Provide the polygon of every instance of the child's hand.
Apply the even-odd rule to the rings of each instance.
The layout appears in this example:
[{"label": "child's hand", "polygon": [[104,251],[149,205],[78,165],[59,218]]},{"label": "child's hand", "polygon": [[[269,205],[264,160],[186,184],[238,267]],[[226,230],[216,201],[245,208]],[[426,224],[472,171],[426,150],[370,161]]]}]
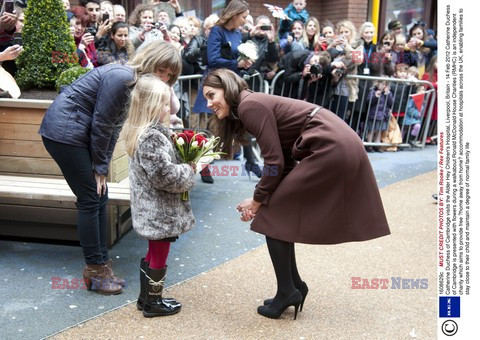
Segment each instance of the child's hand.
[{"label": "child's hand", "polygon": [[198,172],[197,171],[197,164],[193,162],[191,162],[187,164],[190,165],[194,173]]},{"label": "child's hand", "polygon": [[381,90],[376,90],[375,95],[376,97],[380,97],[382,92]]}]

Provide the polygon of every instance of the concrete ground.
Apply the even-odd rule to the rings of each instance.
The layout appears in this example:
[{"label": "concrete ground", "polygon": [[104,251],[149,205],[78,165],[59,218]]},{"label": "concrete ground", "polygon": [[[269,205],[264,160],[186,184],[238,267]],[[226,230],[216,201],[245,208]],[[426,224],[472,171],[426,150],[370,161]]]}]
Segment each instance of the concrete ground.
[{"label": "concrete ground", "polygon": [[[145,319],[133,304],[138,294],[138,261],[145,254],[146,242],[131,232],[112,248],[110,254],[115,262],[115,273],[126,278],[128,286],[121,295],[106,297],[84,290],[52,289],[52,277],[80,278],[82,265],[80,247],[5,241],[0,241],[0,323],[2,339],[38,339],[53,335],[53,339],[82,338],[109,338],[130,339],[135,338],[262,339],[292,338],[307,339],[407,339],[413,337],[428,339],[436,337],[436,297],[435,218],[436,206],[430,195],[436,191],[436,148],[428,147],[422,151],[375,154],[369,154],[379,184],[392,235],[371,241],[330,246],[297,245],[297,259],[301,273],[310,290],[303,310],[294,322],[292,307],[278,320],[271,320],[256,314],[256,306],[275,293],[275,281],[263,236],[249,231],[249,225],[241,222],[234,208],[239,201],[250,196],[256,180],[243,176],[217,177],[214,186],[199,182],[191,195],[197,222],[196,227],[173,244],[170,256],[166,293],[182,302],[184,307],[178,315],[163,318]],[[364,279],[384,278],[389,280],[387,289],[352,289],[352,276]],[[427,289],[392,289],[392,278],[427,279]],[[237,165],[241,162],[230,161],[217,164]]]}]

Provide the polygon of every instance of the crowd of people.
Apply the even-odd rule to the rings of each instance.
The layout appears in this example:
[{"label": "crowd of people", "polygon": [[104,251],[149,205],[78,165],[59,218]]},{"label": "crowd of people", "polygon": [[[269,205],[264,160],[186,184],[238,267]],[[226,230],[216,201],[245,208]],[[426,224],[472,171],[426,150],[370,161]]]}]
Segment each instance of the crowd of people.
[{"label": "crowd of people", "polygon": [[[184,16],[179,0],[170,0],[166,2],[151,0],[150,4],[139,4],[127,18],[125,9],[120,5],[113,5],[110,1],[92,0],[80,0],[80,6],[70,6],[69,0],[62,0],[77,48],[79,63],[84,67],[92,68],[111,63],[125,64],[150,43],[155,40],[168,41],[181,53],[183,67],[181,75],[202,75],[215,68],[226,67],[245,77],[257,74],[271,83],[278,72],[284,70],[282,77],[276,83],[276,89],[274,93],[316,103],[328,108],[345,120],[360,134],[364,133],[366,142],[380,142],[379,135],[385,130],[395,105],[387,105],[387,112],[372,113],[372,98],[376,104],[376,96],[369,95],[376,85],[371,81],[352,79],[346,75],[402,78],[396,70],[410,67],[418,70],[412,79],[428,80],[436,86],[436,57],[437,44],[434,31],[426,28],[423,22],[414,23],[407,29],[399,20],[392,20],[376,42],[372,42],[378,28],[368,21],[357,27],[349,20],[342,20],[335,24],[328,20],[320,20],[309,15],[306,0],[293,0],[284,10],[286,17],[280,20],[278,29],[269,16],[263,14],[253,19],[249,13],[237,23],[213,14],[203,20],[195,16]],[[186,126],[195,129],[207,129],[207,122],[212,112],[202,104],[202,94],[196,96],[199,84],[191,82],[183,86],[176,86],[176,94],[180,101],[181,112],[178,118],[173,117],[174,127]],[[5,70],[14,76],[16,69],[14,59],[21,50],[13,50],[13,34],[21,32],[23,24],[23,9],[17,6],[15,13],[3,13],[1,17],[0,40],[0,59]],[[258,48],[258,58],[254,60],[243,59],[238,62],[238,46],[248,40],[252,41]],[[397,83],[386,86],[387,91],[392,91],[403,118],[408,100],[397,93]],[[255,164],[251,151],[246,148],[243,152],[250,170],[258,175],[259,171]],[[435,134],[436,113],[434,109],[429,137]],[[411,94],[418,90],[410,86],[404,93]],[[207,174],[203,177],[206,182],[214,182]],[[402,100],[400,109],[397,101],[401,96]]]},{"label": "crowd of people", "polygon": [[[436,84],[436,40],[423,23],[415,23],[406,35],[400,21],[392,21],[377,43],[373,42],[377,28],[368,21],[357,28],[350,20],[342,20],[335,24],[309,15],[305,0],[292,0],[277,28],[269,16],[250,17],[248,3],[242,0],[231,0],[220,16],[213,14],[202,21],[194,16],[184,16],[178,0],[138,5],[127,18],[124,8],[108,1],[80,0],[81,6],[70,7],[69,0],[62,0],[81,66],[93,69],[61,93],[47,111],[40,130],[45,147],[58,164],[78,200],[79,217],[78,228],[86,264],[83,275],[92,288],[103,294],[119,294],[126,283],[114,275],[106,246],[106,177],[114,146],[123,123],[130,163],[131,203],[133,224],[138,233],[149,240],[148,252],[140,263],[141,292],[137,304],[146,317],[175,314],[182,308],[176,300],[161,297],[170,243],[194,225],[190,202],[181,202],[178,193],[192,188],[196,166],[180,162],[171,143],[170,131],[161,124],[169,113],[172,127],[187,125],[195,129],[210,129],[221,138],[224,152],[234,155],[233,142],[242,141],[245,169],[261,178],[252,197],[237,205],[242,221],[254,220],[252,229],[265,235],[277,280],[277,294],[259,307],[258,314],[277,319],[288,306],[295,306],[295,316],[304,303],[309,289],[296,268],[294,243],[330,244],[366,240],[390,234],[372,170],[357,131],[344,123],[348,118],[367,133],[367,142],[377,143],[393,118],[404,119],[404,138],[419,136],[425,103],[418,103],[412,95],[413,79],[425,79]],[[14,32],[21,31],[19,11],[1,14],[0,60],[12,61],[19,53],[11,45]],[[248,90],[253,75],[258,73],[270,83],[282,69],[284,74],[277,84],[288,84],[293,91],[281,91],[282,96],[273,96]],[[174,90],[179,75],[203,74],[202,81],[192,89],[196,95],[187,96]],[[267,176],[254,161],[251,138],[259,142],[266,167],[275,168],[279,176]],[[241,45],[250,40],[256,45],[257,58],[250,58],[239,51]],[[189,118],[176,116],[183,101],[191,101]],[[381,81],[361,81],[346,75],[384,77]],[[82,108],[75,123],[68,114],[75,105]],[[206,167],[201,179],[214,183]],[[410,80],[390,85],[387,77]],[[82,127],[65,134],[79,120]],[[322,192],[321,198],[304,200],[318,192]],[[426,88],[416,85],[415,92],[422,94]],[[122,107],[129,107],[128,115],[123,113]],[[365,100],[369,106],[356,105]],[[336,148],[323,148],[326,143]]]}]

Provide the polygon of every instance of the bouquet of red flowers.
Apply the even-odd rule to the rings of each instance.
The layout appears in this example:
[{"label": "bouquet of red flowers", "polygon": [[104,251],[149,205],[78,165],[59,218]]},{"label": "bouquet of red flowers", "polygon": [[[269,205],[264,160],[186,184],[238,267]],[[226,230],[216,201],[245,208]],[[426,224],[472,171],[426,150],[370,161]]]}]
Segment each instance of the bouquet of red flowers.
[{"label": "bouquet of red flowers", "polygon": [[[220,159],[220,155],[225,153],[214,151],[219,142],[219,138],[208,138],[202,133],[197,133],[192,130],[186,130],[179,133],[175,133],[172,137],[175,145],[183,162],[188,163],[198,163],[201,161],[205,163],[209,163],[214,159]],[[189,200],[189,192],[187,191],[181,194],[181,200]]]}]

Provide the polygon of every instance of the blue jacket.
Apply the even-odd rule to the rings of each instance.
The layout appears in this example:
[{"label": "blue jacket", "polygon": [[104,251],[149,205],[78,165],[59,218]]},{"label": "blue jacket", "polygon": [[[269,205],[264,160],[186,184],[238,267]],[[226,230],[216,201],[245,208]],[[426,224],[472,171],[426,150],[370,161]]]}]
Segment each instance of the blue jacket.
[{"label": "blue jacket", "polygon": [[282,39],[282,38],[286,38],[287,33],[290,32],[290,27],[292,22],[296,20],[302,21],[304,25],[309,18],[309,14],[306,9],[304,9],[298,13],[292,3],[291,3],[284,9],[284,13],[292,20],[280,20],[279,34],[279,38]]},{"label": "blue jacket", "polygon": [[126,118],[126,108],[131,84],[134,79],[134,71],[129,67],[116,64],[112,64],[96,68],[90,71],[66,88],[54,101],[47,110],[39,130],[40,135],[51,140],[62,143],[88,148],[90,152],[94,171],[98,174],[107,175],[114,148],[122,126]]},{"label": "blue jacket", "polygon": [[409,126],[422,123],[421,122],[422,117],[422,113],[424,110],[424,106],[423,104],[422,109],[420,112],[415,105],[414,101],[410,98],[408,101],[408,103],[404,119],[404,124],[405,126]]}]

